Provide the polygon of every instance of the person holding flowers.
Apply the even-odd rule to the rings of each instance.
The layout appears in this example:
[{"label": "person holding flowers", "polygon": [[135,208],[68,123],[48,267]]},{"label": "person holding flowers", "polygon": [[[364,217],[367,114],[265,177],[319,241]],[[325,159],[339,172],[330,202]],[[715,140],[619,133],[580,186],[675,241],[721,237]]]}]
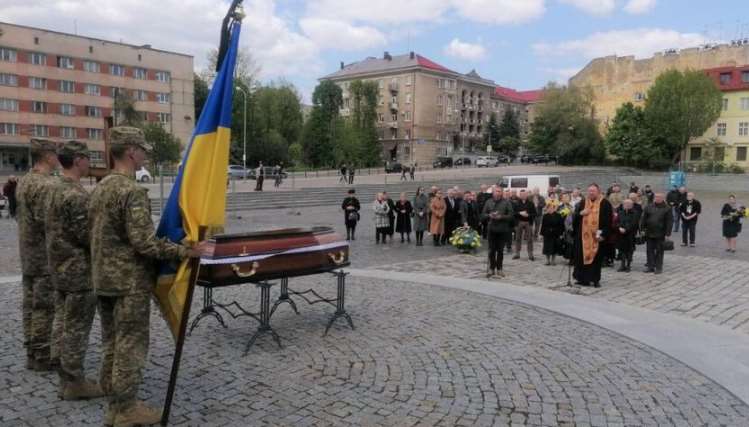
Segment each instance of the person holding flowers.
[{"label": "person holding flowers", "polygon": [[542,252],[546,259],[545,265],[556,265],[555,257],[560,244],[560,239],[565,230],[564,220],[558,210],[558,203],[552,199],[546,201],[543,215],[541,221],[540,234],[543,238],[543,245]]}]

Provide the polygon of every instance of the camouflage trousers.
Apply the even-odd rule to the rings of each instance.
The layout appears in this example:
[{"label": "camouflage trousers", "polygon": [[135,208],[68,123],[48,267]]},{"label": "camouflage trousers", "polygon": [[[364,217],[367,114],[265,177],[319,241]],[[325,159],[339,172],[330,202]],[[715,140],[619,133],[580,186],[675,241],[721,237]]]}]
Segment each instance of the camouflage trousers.
[{"label": "camouflage trousers", "polygon": [[54,288],[51,279],[48,275],[31,276],[23,274],[22,279],[23,292],[22,303],[22,309],[24,336],[24,343],[26,347],[28,356],[42,362],[49,362],[57,356],[55,333],[53,335],[53,326],[55,315],[55,308],[56,304]]},{"label": "camouflage trousers", "polygon": [[150,293],[137,294],[113,297],[98,296],[98,302],[102,328],[102,342],[103,350],[100,383],[105,393],[111,396],[110,405],[115,411],[119,412],[134,404],[142,378],[149,345],[149,339]]},{"label": "camouflage trousers", "polygon": [[59,353],[60,363],[59,374],[62,382],[79,382],[85,379],[83,368],[90,333],[96,309],[97,300],[93,291],[66,292],[57,290],[58,307],[60,311],[56,312],[55,319],[60,319],[61,329],[59,344]]}]

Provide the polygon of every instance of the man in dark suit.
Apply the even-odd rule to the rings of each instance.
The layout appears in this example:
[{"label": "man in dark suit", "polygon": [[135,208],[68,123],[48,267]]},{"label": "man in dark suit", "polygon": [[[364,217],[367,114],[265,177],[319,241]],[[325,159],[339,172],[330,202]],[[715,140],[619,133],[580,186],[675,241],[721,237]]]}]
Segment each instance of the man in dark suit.
[{"label": "man in dark suit", "polygon": [[461,199],[456,198],[455,189],[450,189],[448,192],[448,196],[445,201],[446,205],[445,222],[445,231],[442,237],[442,244],[446,244],[449,239],[461,220]]}]

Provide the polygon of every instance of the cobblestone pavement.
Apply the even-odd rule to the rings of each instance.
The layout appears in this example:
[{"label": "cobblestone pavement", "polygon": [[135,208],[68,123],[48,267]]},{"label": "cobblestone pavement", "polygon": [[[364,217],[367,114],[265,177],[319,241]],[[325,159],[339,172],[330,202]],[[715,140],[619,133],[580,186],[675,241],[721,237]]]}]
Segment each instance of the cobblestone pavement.
[{"label": "cobblestone pavement", "polygon": [[[332,309],[303,305],[299,317],[284,305],[271,321],[286,345],[281,350],[266,336],[244,358],[241,353],[255,323],[247,319],[228,319],[228,329],[222,329],[211,318],[204,321],[188,339],[171,421],[176,425],[206,426],[217,425],[443,426],[470,425],[590,426],[743,425],[749,417],[749,407],[697,372],[651,348],[595,326],[543,310],[472,293],[411,283],[349,278],[348,307],[357,328],[352,331],[340,321],[326,338],[321,334]],[[0,424],[40,426],[100,425],[105,403],[100,399],[87,402],[63,402],[56,400],[55,375],[30,373],[22,368],[18,285],[11,285],[0,300],[3,353],[0,357]],[[151,352],[141,396],[156,406],[163,401],[173,345],[164,324],[153,311]],[[257,290],[248,286],[222,289],[215,294],[218,300],[257,301]],[[307,279],[291,280],[291,288],[314,287],[327,293],[335,292],[333,280]],[[92,376],[100,359],[98,324],[93,332],[87,367]]]}]

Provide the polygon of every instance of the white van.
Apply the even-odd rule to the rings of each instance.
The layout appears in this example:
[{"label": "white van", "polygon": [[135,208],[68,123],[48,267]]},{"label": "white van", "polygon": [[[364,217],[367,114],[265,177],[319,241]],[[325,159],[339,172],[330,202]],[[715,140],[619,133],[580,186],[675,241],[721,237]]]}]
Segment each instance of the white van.
[{"label": "white van", "polygon": [[544,195],[548,194],[549,188],[558,186],[560,182],[560,178],[559,175],[523,175],[521,176],[506,176],[501,178],[500,185],[503,189],[517,190],[515,191],[525,190],[530,191],[535,188],[539,188],[540,193]]}]

